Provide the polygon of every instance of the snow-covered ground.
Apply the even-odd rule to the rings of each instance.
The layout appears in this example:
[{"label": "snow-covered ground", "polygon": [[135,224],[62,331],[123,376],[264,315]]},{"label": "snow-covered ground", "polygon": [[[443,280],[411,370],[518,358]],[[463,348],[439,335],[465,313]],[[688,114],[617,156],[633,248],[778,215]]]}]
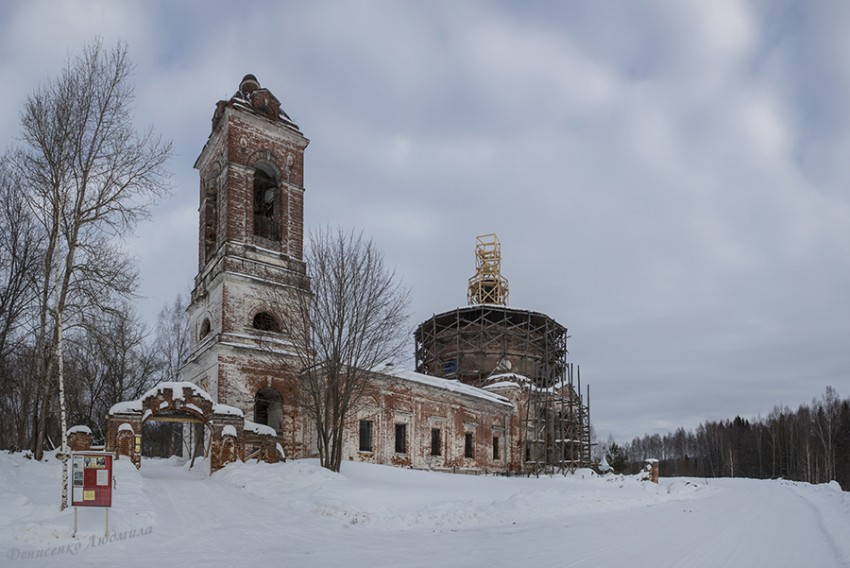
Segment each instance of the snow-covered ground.
[{"label": "snow-covered ground", "polygon": [[386,567],[617,566],[757,567],[850,566],[850,496],[834,484],[817,486],[801,483],[739,479],[662,479],[658,486],[626,477],[558,476],[535,479],[449,475],[345,462],[341,475],[326,472],[314,462],[296,461],[283,464],[233,464],[209,478],[198,465],[193,472],[176,460],[145,460],[139,472],[125,459],[116,462],[117,487],[110,515],[111,538],[103,539],[104,510],[79,509],[79,538],[72,539],[73,512],[58,512],[60,468],[56,459],[41,463],[0,452],[0,566],[85,566],[89,567],[178,566]]}]

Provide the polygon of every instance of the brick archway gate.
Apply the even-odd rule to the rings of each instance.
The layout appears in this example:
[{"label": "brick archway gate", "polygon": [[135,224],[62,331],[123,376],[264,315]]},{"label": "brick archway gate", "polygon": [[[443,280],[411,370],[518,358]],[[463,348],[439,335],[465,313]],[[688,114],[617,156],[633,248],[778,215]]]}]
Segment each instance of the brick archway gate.
[{"label": "brick archway gate", "polygon": [[203,441],[204,455],[209,458],[211,474],[233,461],[255,458],[274,463],[284,458],[282,449],[272,429],[257,425],[245,419],[241,410],[230,406],[215,403],[210,395],[196,385],[186,382],[163,382],[150,390],[137,400],[118,403],[110,409],[107,421],[106,450],[115,452],[117,457],[126,456],[139,468],[141,464],[142,426],[147,420],[202,424],[204,435]]},{"label": "brick archway gate", "polygon": [[[152,415],[142,421],[142,462],[151,458],[166,458],[177,456],[186,459],[191,458],[193,466],[196,458],[203,458],[210,438],[211,427],[210,422],[191,413],[180,410],[168,410]],[[119,447],[125,446],[124,437],[131,434],[127,425],[124,431],[118,430]]]}]

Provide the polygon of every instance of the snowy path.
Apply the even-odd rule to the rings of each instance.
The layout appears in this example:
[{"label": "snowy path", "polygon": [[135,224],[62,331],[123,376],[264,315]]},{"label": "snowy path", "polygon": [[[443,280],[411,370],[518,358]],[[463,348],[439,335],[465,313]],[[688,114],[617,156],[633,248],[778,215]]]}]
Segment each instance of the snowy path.
[{"label": "snowy path", "polygon": [[845,535],[850,535],[850,517],[825,519],[821,510],[791,488],[775,483],[746,480],[712,480],[719,490],[708,498],[674,502],[619,513],[606,512],[541,522],[463,530],[393,533],[358,533],[354,539],[344,539],[335,549],[323,551],[312,558],[311,566],[338,566],[340,561],[349,566],[393,566],[402,564],[406,567],[541,566],[590,566],[597,567],[647,565],[660,568],[670,566],[815,567],[850,566],[850,537],[840,542],[824,532],[824,523],[840,521]]},{"label": "snowy path", "polygon": [[[830,566],[850,566],[850,546],[836,542],[824,532],[821,512],[791,489],[776,483],[745,480],[711,480],[719,490],[707,498],[661,504],[646,509],[615,513],[590,514],[558,525],[526,526],[514,533],[490,532],[472,537],[489,553],[487,557],[500,566],[522,561],[530,549],[534,564],[545,566],[616,566],[647,565],[660,568],[670,566],[769,566],[773,567]],[[844,516],[841,520],[844,532],[850,529],[850,517]]]},{"label": "snowy path", "polygon": [[[264,565],[290,567],[486,567],[652,566],[841,567],[850,565],[850,495],[830,486],[747,480],[663,480],[660,486],[624,479],[580,479],[559,477],[535,479],[455,476],[346,463],[342,475],[331,474],[309,463],[231,466],[211,478],[167,461],[150,461],[138,473],[128,464],[121,464],[112,524],[116,531],[151,526],[150,534],[85,549],[74,555],[0,562],[4,566],[227,566]],[[24,463],[4,478],[5,457],[0,460],[0,481],[7,481],[1,500],[15,505],[7,520],[0,516],[0,543],[7,551],[70,543],[69,513],[58,514],[36,490],[58,476],[58,467]],[[81,541],[102,530],[102,518],[88,510]]]}]

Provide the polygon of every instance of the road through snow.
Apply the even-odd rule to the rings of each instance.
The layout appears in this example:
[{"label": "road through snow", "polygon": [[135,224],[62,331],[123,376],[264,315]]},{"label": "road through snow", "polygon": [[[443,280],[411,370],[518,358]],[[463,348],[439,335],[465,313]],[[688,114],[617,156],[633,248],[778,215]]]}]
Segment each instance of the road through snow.
[{"label": "road through snow", "polygon": [[[850,567],[850,497],[835,486],[738,479],[667,479],[657,486],[630,478],[515,478],[458,476],[345,463],[342,474],[332,474],[310,463],[232,465],[211,477],[178,465],[175,460],[145,460],[140,473],[121,460],[116,470],[118,481],[111,526],[118,531],[150,526],[149,534],[83,549],[77,554],[25,560],[22,551],[76,542],[70,538],[70,512],[58,513],[35,488],[56,483],[59,471],[54,464],[13,463],[19,471],[7,471],[11,458],[0,458],[0,499],[16,505],[0,522],[0,547],[21,553],[3,566],[196,566],[223,567],[254,565],[350,568],[396,567],[605,566],[771,567]],[[85,510],[81,540],[85,542],[103,530],[102,517]]]}]

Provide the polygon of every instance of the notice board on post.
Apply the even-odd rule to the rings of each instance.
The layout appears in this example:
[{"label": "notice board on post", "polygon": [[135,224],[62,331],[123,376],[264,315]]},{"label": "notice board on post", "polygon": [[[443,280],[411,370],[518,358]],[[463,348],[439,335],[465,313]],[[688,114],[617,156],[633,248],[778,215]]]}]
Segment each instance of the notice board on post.
[{"label": "notice board on post", "polygon": [[71,467],[71,483],[72,489],[71,504],[75,507],[111,507],[112,499],[112,463],[113,455],[108,452],[84,452],[72,452]]}]

